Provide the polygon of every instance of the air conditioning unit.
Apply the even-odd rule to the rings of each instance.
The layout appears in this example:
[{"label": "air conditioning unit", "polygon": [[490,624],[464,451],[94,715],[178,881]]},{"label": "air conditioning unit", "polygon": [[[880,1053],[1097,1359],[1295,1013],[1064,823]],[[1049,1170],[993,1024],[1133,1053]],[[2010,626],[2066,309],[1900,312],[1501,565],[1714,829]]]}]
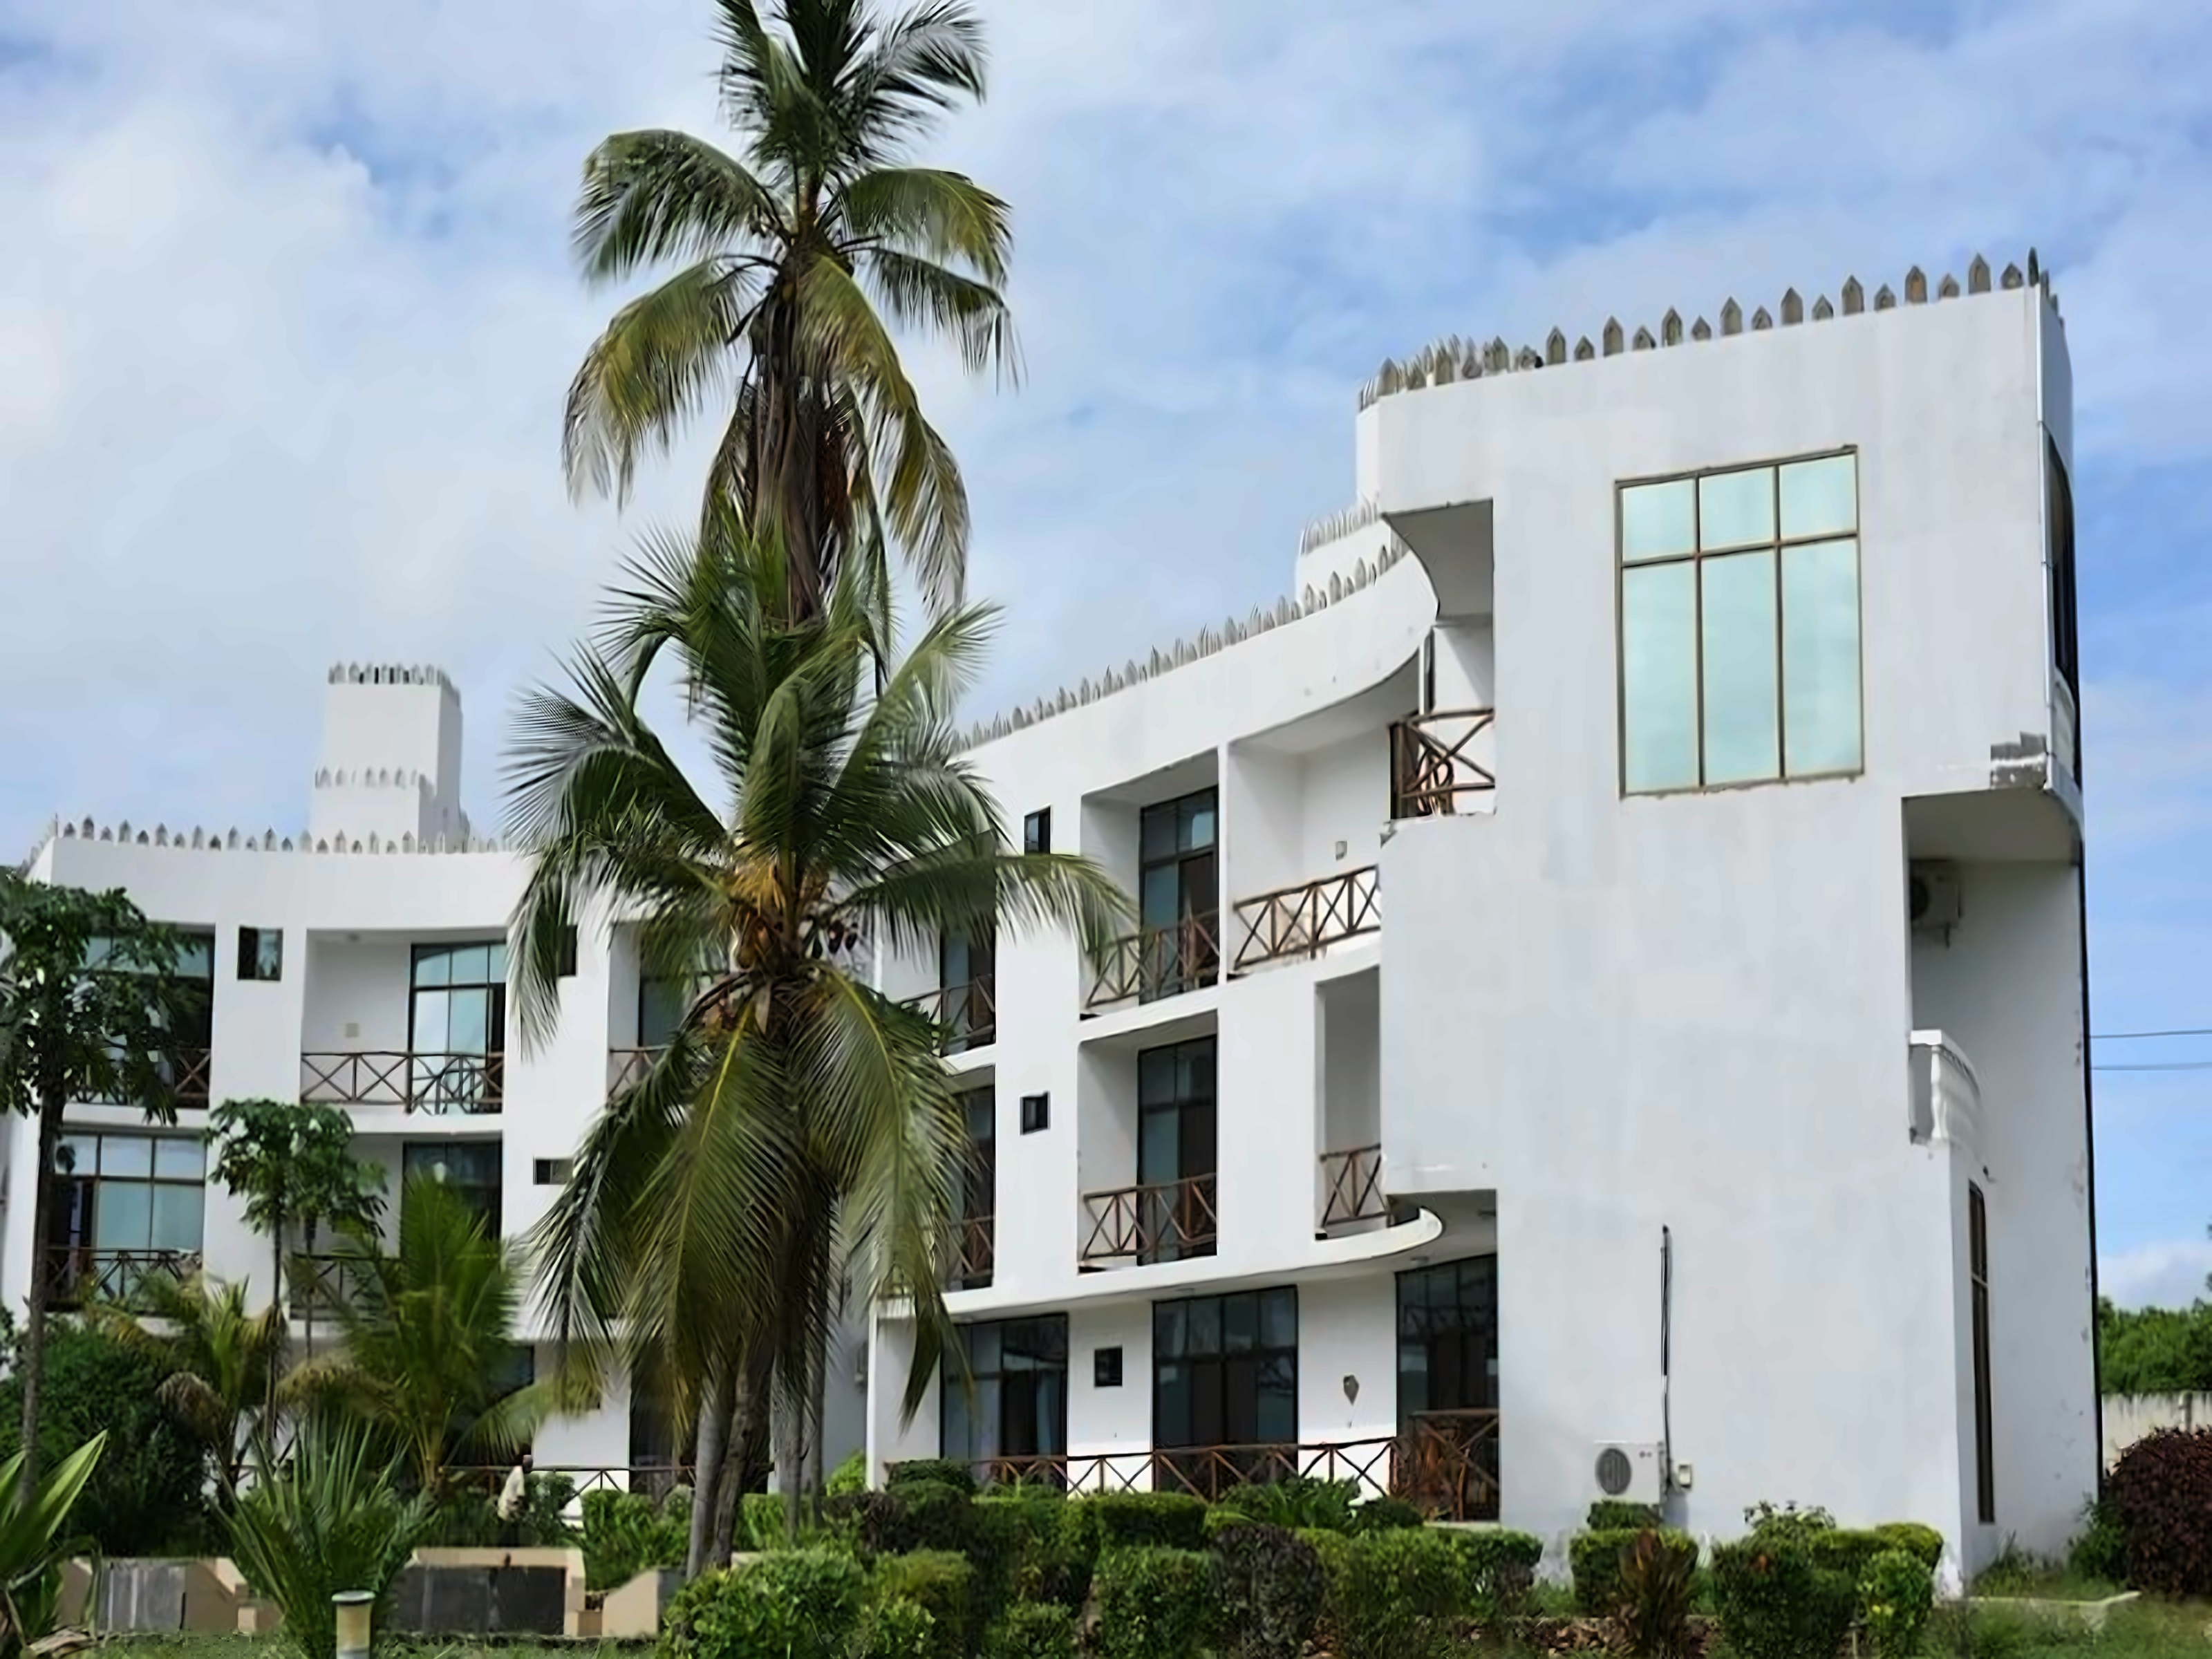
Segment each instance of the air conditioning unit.
[{"label": "air conditioning unit", "polygon": [[1593,1474],[1596,1490],[1601,1498],[1632,1503],[1658,1504],[1663,1497],[1663,1462],[1660,1446],[1648,1443],[1601,1443],[1595,1449]]},{"label": "air conditioning unit", "polygon": [[1960,884],[1957,866],[1948,861],[1923,860],[1911,862],[1908,870],[1909,915],[1913,931],[1947,931],[1959,923],[1962,914]]}]

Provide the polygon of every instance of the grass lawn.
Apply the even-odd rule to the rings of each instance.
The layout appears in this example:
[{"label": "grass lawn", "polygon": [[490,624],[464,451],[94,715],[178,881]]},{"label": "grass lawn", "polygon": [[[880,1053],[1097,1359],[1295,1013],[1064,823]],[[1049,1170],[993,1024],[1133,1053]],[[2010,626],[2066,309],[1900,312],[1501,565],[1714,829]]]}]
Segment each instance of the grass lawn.
[{"label": "grass lawn", "polygon": [[2172,1659],[2175,1656],[2202,1656],[2212,1651],[2212,1607],[2201,1603],[2164,1603],[2139,1601],[2112,1611],[2102,1632],[2089,1632],[2072,1624],[1991,1610],[1978,1611],[1970,1622],[1971,1636],[1962,1636],[1960,1609],[1942,1609],[1923,1650],[1938,1659],[2008,1659],[2008,1655],[2032,1656],[2033,1659]]}]

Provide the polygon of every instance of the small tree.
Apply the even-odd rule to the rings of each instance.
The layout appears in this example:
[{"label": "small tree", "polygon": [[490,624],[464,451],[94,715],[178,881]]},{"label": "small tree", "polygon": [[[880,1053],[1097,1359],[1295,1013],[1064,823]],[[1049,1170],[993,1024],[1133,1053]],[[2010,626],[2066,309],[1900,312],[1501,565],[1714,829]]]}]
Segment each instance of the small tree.
[{"label": "small tree", "polygon": [[[226,1102],[210,1115],[210,1132],[219,1146],[212,1176],[231,1196],[242,1199],[247,1224],[270,1236],[272,1249],[272,1303],[281,1308],[286,1282],[284,1239],[291,1227],[301,1229],[308,1255],[314,1253],[319,1227],[327,1222],[343,1232],[366,1231],[376,1226],[384,1210],[382,1169],[354,1155],[352,1120],[343,1109],[325,1104],[249,1099]],[[307,1349],[313,1353],[314,1298],[307,1303]]]},{"label": "small tree", "polygon": [[[198,1274],[183,1280],[150,1275],[136,1289],[131,1305],[100,1302],[87,1310],[87,1322],[134,1352],[149,1356],[165,1374],[156,1396],[215,1456],[225,1493],[235,1492],[246,1460],[246,1426],[257,1413],[264,1412],[284,1344],[283,1313],[276,1305],[257,1313],[248,1310],[245,1286]],[[264,1416],[262,1433],[274,1429]]]},{"label": "small tree", "polygon": [[175,976],[182,941],[173,931],[149,921],[120,890],[98,894],[35,882],[15,871],[0,871],[0,1109],[38,1121],[27,1323],[21,1351],[23,1461],[16,1476],[19,1500],[27,1504],[37,1489],[47,1314],[52,1280],[46,1255],[52,1231],[56,1147],[65,1110],[71,1101],[118,1101],[139,1103],[149,1121],[174,1122],[176,1110],[169,1049],[206,993]]}]

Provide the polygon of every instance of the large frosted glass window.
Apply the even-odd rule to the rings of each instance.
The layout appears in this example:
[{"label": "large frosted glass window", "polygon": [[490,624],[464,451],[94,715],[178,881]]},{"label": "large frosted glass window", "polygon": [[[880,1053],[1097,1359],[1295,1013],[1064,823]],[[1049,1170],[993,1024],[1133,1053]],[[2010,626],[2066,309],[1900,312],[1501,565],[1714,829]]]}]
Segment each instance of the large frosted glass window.
[{"label": "large frosted glass window", "polygon": [[1847,453],[1771,465],[1732,468],[1622,487],[1620,491],[1622,781],[1626,793],[1649,793],[1856,772],[1863,764],[1856,453]]}]

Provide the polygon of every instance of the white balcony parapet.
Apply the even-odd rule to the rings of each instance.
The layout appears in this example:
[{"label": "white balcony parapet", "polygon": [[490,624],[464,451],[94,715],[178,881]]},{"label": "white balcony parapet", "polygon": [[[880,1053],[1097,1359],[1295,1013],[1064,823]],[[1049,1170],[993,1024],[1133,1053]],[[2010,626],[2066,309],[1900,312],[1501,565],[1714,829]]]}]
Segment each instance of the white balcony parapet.
[{"label": "white balcony parapet", "polygon": [[1910,1134],[1915,1143],[1950,1142],[1962,1146],[1978,1158],[1982,1145],[1980,1089],[1975,1071],[1960,1046],[1941,1030],[1921,1030],[1910,1034],[1911,1081]]}]

